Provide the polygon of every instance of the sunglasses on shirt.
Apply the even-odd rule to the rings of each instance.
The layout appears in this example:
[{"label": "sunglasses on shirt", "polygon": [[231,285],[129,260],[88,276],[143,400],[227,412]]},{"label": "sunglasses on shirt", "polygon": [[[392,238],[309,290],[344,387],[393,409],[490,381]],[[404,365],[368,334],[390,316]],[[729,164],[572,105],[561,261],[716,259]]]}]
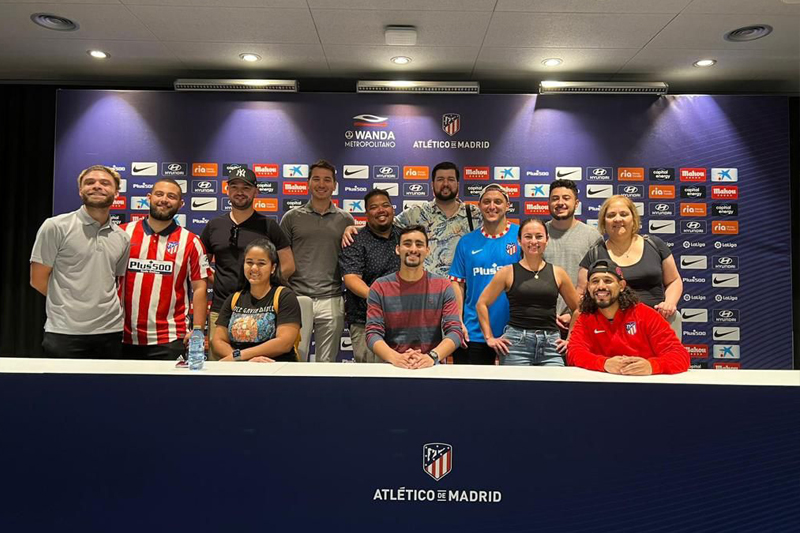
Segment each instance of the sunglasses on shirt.
[{"label": "sunglasses on shirt", "polygon": [[229,243],[229,247],[234,249],[238,248],[239,226],[237,225],[232,225],[230,232]]}]

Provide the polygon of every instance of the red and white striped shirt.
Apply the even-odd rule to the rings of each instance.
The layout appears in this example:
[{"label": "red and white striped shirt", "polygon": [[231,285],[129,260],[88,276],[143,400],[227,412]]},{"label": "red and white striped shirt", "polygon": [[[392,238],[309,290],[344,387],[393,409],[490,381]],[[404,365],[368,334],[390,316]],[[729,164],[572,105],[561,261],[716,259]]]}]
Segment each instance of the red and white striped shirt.
[{"label": "red and white striped shirt", "polygon": [[174,222],[160,233],[154,233],[145,219],[119,226],[131,237],[130,257],[126,275],[120,287],[120,297],[124,310],[124,323],[123,344],[148,345],[164,344],[183,338],[187,332],[190,309],[190,292],[191,282],[207,278],[209,268],[206,253],[199,237]]}]

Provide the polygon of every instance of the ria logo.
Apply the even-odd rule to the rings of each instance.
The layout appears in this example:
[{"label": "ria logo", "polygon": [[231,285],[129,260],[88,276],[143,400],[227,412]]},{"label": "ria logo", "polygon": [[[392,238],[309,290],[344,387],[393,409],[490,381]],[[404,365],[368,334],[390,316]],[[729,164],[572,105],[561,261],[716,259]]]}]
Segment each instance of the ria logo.
[{"label": "ria logo", "polygon": [[455,113],[447,113],[442,116],[442,129],[447,135],[451,137],[460,131],[461,122],[461,118],[459,114]]},{"label": "ria logo", "polygon": [[384,117],[376,115],[370,114],[360,114],[352,117],[354,121],[353,124],[354,127],[379,127],[383,128],[388,126],[388,117]]},{"label": "ria logo", "polygon": [[445,476],[452,471],[453,463],[453,449],[452,445],[444,443],[428,443],[423,445],[422,454],[422,465],[425,472],[436,481],[440,480]]}]

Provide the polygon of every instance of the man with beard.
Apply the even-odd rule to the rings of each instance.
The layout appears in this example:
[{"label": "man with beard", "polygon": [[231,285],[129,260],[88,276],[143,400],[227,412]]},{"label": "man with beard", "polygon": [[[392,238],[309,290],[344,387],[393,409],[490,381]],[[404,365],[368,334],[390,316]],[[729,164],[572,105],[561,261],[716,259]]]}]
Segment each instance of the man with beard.
[{"label": "man with beard", "polygon": [[123,324],[123,314],[116,287],[116,277],[125,274],[130,244],[128,236],[115,224],[110,221],[109,210],[119,191],[120,177],[116,171],[103,165],[94,165],[82,171],[77,180],[83,206],[75,211],[46,219],[39,229],[30,259],[30,285],[46,297],[47,318],[42,346],[46,357],[113,359],[120,356]]},{"label": "man with beard", "polygon": [[311,197],[310,201],[285,213],[281,221],[281,226],[295,251],[296,256],[297,272],[290,282],[291,287],[297,294],[311,298],[313,305],[313,332],[315,340],[315,362],[336,362],[340,347],[340,342],[344,325],[344,304],[342,296],[342,277],[338,261],[343,231],[355,222],[352,216],[335,205],[331,199],[336,186],[336,168],[327,160],[319,160],[309,167],[308,187]]},{"label": "man with beard", "polygon": [[[480,326],[476,309],[478,299],[500,269],[504,266],[516,263],[520,260],[517,238],[519,226],[508,221],[506,216],[509,206],[509,198],[505,189],[497,183],[491,183],[482,189],[479,202],[483,223],[482,228],[463,236],[458,243],[449,275],[462,316],[462,325],[468,345],[466,349],[458,350],[454,356],[454,363],[461,364],[493,365],[497,356],[496,351],[487,344]],[[504,291],[489,308],[490,325],[495,337],[500,337],[509,320],[509,303]]]},{"label": "man with beard", "polygon": [[379,189],[374,189],[364,196],[367,219],[366,228],[357,234],[352,245],[342,249],[339,259],[344,282],[347,289],[345,296],[345,309],[346,321],[351,337],[355,361],[360,363],[365,362],[383,362],[366,346],[365,329],[367,305],[366,300],[371,284],[378,278],[398,271],[400,263],[396,250],[400,229],[393,225],[394,209],[387,192]]},{"label": "man with beard", "polygon": [[659,312],[638,301],[636,295],[627,287],[621,268],[609,259],[599,259],[589,266],[587,292],[580,305],[580,312],[569,340],[567,361],[569,365],[616,374],[631,375],[672,374],[683,372],[689,368],[690,359],[687,351],[682,345],[668,323]]},{"label": "man with beard", "polygon": [[211,348],[211,343],[216,327],[216,321],[221,307],[228,296],[238,290],[243,273],[244,250],[249,243],[259,238],[268,238],[277,249],[281,275],[285,281],[294,273],[295,267],[293,255],[289,240],[275,221],[255,212],[253,202],[258,192],[256,175],[251,169],[240,167],[232,170],[228,178],[228,195],[232,209],[230,213],[211,220],[204,229],[200,238],[210,258],[214,260],[215,266],[213,277],[213,296],[208,320],[209,358],[213,360],[217,359]]},{"label": "man with beard", "polygon": [[[435,199],[428,203],[408,208],[395,217],[395,223],[401,227],[420,225],[425,228],[430,240],[430,252],[425,263],[426,270],[444,276],[448,275],[459,239],[481,225],[480,218],[470,205],[465,204],[458,199],[460,173],[458,167],[453,162],[441,162],[434,167],[432,173],[432,185]],[[352,234],[358,229],[352,226],[344,233],[342,246],[348,246],[352,241]]]},{"label": "man with beard", "polygon": [[[205,250],[198,236],[177,225],[173,217],[184,204],[180,185],[172,178],[162,178],[156,182],[148,196],[150,210],[148,218],[120,226],[131,239],[130,256],[125,277],[120,292],[125,317],[124,322],[122,356],[127,359],[174,360],[184,353],[184,346],[193,330],[188,327],[191,312],[194,329],[204,330],[207,308],[207,278],[209,268]],[[192,293],[192,306],[189,302],[189,285]]]},{"label": "man with beard", "polygon": [[410,226],[401,230],[396,251],[400,259],[400,271],[377,279],[369,289],[366,329],[368,347],[383,360],[401,368],[414,369],[429,367],[441,362],[463,343],[463,336],[454,292],[447,278],[426,271],[423,265],[429,250],[427,235],[423,226]]},{"label": "man with beard", "polygon": [[[602,240],[602,236],[597,230],[576,219],[574,215],[579,202],[577,186],[574,181],[560,179],[551,182],[549,192],[549,211],[552,219],[546,223],[549,236],[549,241],[543,257],[545,261],[562,268],[567,272],[573,284],[577,286],[578,280],[579,264],[587,252],[593,245]],[[562,338],[566,338],[567,329],[571,320],[571,313],[563,298],[559,295],[557,306],[557,322],[562,334]]]}]

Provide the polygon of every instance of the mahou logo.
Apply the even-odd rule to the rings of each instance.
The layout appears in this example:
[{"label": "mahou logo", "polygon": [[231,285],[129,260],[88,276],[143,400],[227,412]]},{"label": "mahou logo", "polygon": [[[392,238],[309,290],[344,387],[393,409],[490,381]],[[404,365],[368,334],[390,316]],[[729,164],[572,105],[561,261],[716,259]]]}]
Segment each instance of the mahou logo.
[{"label": "mahou logo", "polygon": [[283,182],[283,193],[289,195],[308,195],[308,186],[307,182],[293,181],[288,182]]},{"label": "mahou logo", "polygon": [[549,209],[548,202],[526,201],[524,206],[525,214],[530,215],[545,215],[549,214]]},{"label": "mahou logo", "polygon": [[733,186],[727,185],[725,186],[712,186],[711,195],[712,199],[738,199],[738,186]]},{"label": "mahou logo", "polygon": [[705,168],[680,168],[680,181],[687,182],[705,182],[707,179],[707,172]]},{"label": "mahou logo", "polygon": [[264,178],[277,178],[280,176],[279,167],[277,164],[257,164],[259,163],[253,165],[253,170],[257,177]]},{"label": "mahou logo", "polygon": [[490,167],[464,167],[464,180],[489,180],[490,176]]},{"label": "mahou logo", "polygon": [[707,359],[709,356],[709,349],[708,345],[704,344],[685,344],[684,346],[687,350],[689,354],[691,359]]}]

